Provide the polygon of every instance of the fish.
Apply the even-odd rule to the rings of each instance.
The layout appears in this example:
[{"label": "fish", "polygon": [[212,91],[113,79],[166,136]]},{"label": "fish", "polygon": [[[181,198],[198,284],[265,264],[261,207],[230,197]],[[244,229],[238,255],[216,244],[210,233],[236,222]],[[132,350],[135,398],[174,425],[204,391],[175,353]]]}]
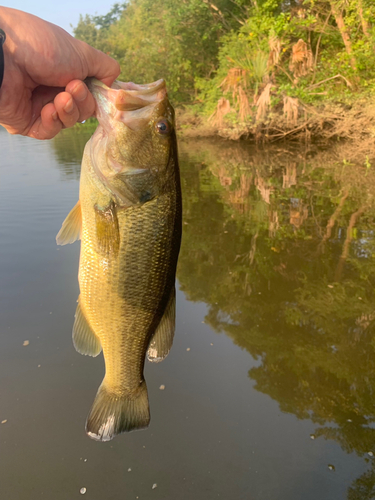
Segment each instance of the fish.
[{"label": "fish", "polygon": [[99,124],[95,132],[86,145],[83,155],[78,202],[66,218],[56,238],[57,244],[64,245],[81,239],[78,280],[80,290],[73,328],[73,343],[78,353],[95,357],[103,350],[105,366],[105,376],[98,390],[86,422],[86,433],[97,441],[109,441],[119,433],[145,428],[150,424],[150,414],[147,389],[143,371],[146,357],[152,362],[162,361],[168,354],[172,345],[175,329],[176,293],[175,289],[176,269],[181,240],[182,212],[181,192],[174,110],[168,99],[165,81],[161,80],[145,85],[115,81],[111,88],[96,79],[90,79],[88,86],[96,101],[96,114]]}]

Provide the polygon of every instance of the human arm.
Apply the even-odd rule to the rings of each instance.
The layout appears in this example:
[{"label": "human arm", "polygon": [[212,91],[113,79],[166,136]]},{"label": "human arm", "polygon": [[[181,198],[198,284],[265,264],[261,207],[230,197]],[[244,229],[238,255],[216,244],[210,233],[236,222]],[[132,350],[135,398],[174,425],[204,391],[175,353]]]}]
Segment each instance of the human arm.
[{"label": "human arm", "polygon": [[82,80],[89,76],[93,76],[110,86],[120,72],[119,64],[107,55],[74,38],[57,26],[32,15],[10,8],[0,7],[0,26],[6,34],[6,41],[3,47],[5,68],[3,83],[0,90],[0,122],[11,134],[21,134],[40,139],[48,139],[53,137],[63,128],[72,126],[78,121],[82,121],[93,115],[95,108],[94,99]]}]

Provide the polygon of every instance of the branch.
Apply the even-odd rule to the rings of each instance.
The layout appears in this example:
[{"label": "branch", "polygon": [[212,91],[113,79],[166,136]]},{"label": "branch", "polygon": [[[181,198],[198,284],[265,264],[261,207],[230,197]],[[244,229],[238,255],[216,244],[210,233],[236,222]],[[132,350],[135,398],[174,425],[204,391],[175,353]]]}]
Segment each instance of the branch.
[{"label": "branch", "polygon": [[291,81],[294,86],[294,82],[292,78],[280,65],[276,64],[275,63],[276,68],[280,69]]},{"label": "branch", "polygon": [[351,88],[352,86],[352,84],[343,76],[339,74],[321,81],[308,87],[307,86],[307,90],[310,90],[316,87],[317,87],[323,83],[331,80],[337,78],[343,78],[347,85],[347,86]]},{"label": "branch", "polygon": [[319,49],[320,42],[324,31],[328,23],[330,16],[331,18],[331,13],[330,11],[324,23],[322,31],[319,36],[316,47],[315,59],[314,64],[314,72],[312,80],[311,84],[312,83],[313,84],[315,79],[316,73],[317,62]]},{"label": "branch", "polygon": [[284,137],[288,135],[292,134],[306,127],[310,122],[309,120],[303,124],[289,131],[281,133],[282,134],[275,134],[271,136],[271,138]]}]

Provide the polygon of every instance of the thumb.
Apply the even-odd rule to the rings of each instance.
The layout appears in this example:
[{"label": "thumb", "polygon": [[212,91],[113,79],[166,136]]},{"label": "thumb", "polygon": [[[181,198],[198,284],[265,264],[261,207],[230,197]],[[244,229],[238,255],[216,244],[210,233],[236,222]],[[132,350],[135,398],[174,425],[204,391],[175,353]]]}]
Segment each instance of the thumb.
[{"label": "thumb", "polygon": [[108,86],[112,85],[113,81],[117,78],[121,71],[119,63],[111,57],[92,47],[83,41],[79,41],[81,45],[80,48],[83,66],[86,68],[87,73],[85,77],[94,77],[100,80]]}]

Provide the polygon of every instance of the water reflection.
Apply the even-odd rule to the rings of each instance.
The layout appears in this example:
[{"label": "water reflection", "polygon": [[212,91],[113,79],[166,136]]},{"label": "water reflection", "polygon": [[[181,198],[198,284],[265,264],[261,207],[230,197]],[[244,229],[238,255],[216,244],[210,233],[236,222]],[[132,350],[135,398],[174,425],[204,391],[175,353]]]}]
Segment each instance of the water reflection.
[{"label": "water reflection", "polygon": [[[181,143],[181,166],[184,203],[184,233],[178,271],[180,286],[190,300],[204,302],[209,306],[205,321],[217,332],[225,332],[235,343],[248,351],[259,363],[248,372],[257,390],[267,394],[277,401],[282,411],[294,414],[301,419],[309,419],[317,425],[313,437],[334,440],[348,453],[354,452],[369,461],[370,469],[355,481],[348,492],[348,498],[373,498],[375,493],[375,467],[372,456],[375,451],[374,407],[375,377],[375,319],[374,296],[375,274],[374,201],[375,181],[374,168],[337,161],[335,152],[280,148],[261,150],[240,144],[201,142],[193,145]],[[62,149],[55,141],[57,153],[61,149],[75,161],[81,158],[83,141],[78,149],[74,142],[69,153],[66,140]]]},{"label": "water reflection", "polygon": [[79,180],[80,176],[80,170],[84,145],[89,140],[95,129],[96,125],[92,127],[87,125],[81,128],[79,124],[73,129],[65,130],[64,132],[57,135],[53,140],[53,147],[55,152],[55,156],[60,170],[63,175],[63,180]]},{"label": "water reflection", "polygon": [[[210,307],[206,320],[217,332],[223,331],[259,361],[259,366],[249,371],[249,377],[256,382],[255,388],[277,400],[282,410],[313,421],[317,425],[314,437],[335,440],[347,451],[370,458],[375,451],[374,408],[375,373],[374,300],[375,269],[374,264],[374,175],[357,166],[346,167],[329,160],[328,153],[298,158],[290,151],[263,152],[215,145],[196,155],[194,162],[183,162],[185,231],[178,275],[182,288],[190,299],[206,302]],[[370,498],[375,488],[375,467],[353,485],[348,498]]]}]

